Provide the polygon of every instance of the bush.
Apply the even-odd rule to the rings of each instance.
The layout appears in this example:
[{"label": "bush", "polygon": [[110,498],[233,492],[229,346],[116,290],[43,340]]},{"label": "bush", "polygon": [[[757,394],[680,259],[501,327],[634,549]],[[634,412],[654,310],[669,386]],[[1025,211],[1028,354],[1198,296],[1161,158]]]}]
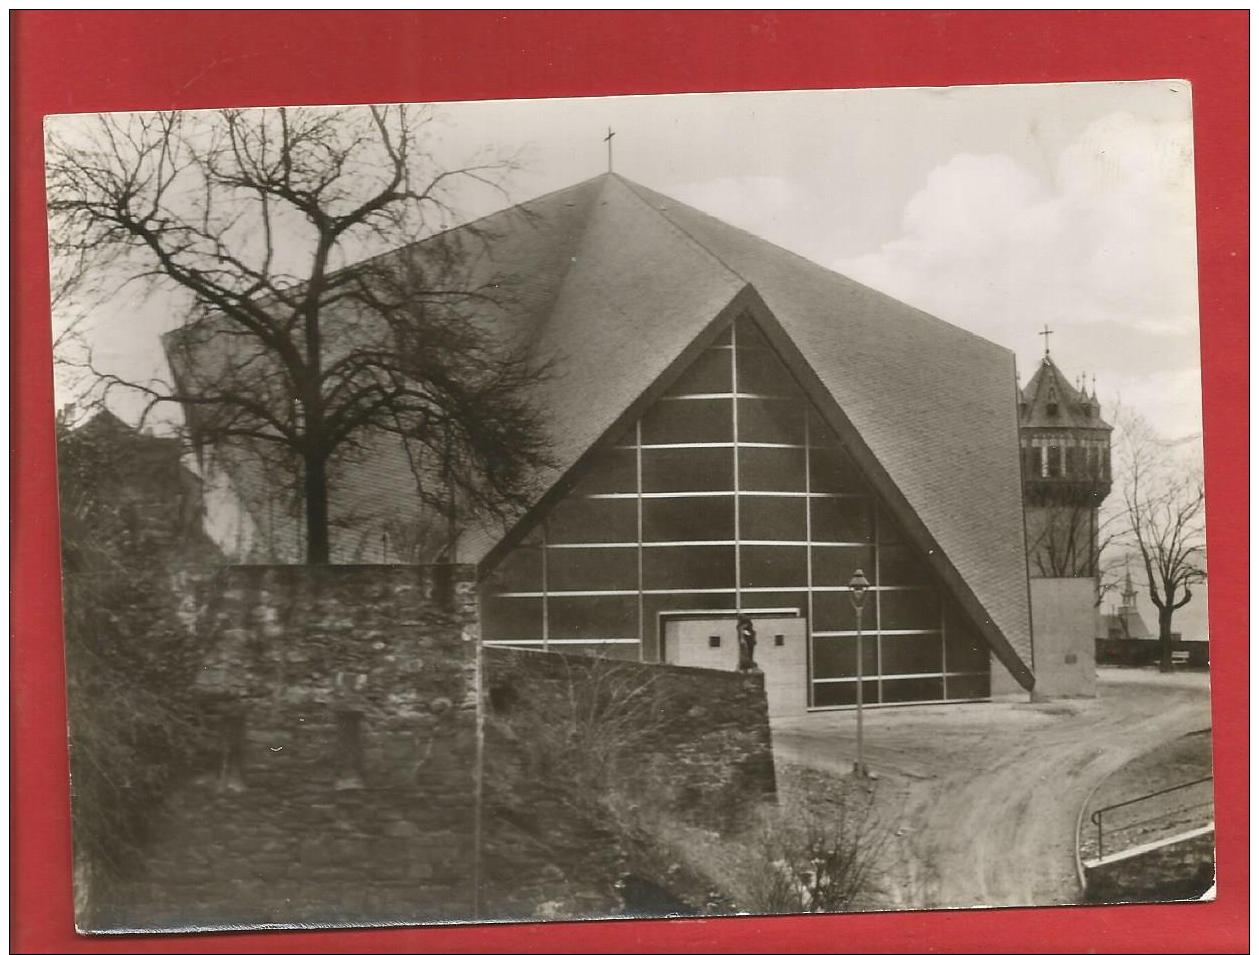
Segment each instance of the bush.
[{"label": "bush", "polygon": [[875,785],[813,773],[802,787],[780,792],[779,805],[762,807],[751,824],[735,838],[721,838],[717,834],[659,819],[654,826],[657,841],[698,877],[709,881],[718,893],[731,900],[739,911],[760,914],[840,912],[857,909],[873,887],[875,870],[892,828],[883,815]]}]

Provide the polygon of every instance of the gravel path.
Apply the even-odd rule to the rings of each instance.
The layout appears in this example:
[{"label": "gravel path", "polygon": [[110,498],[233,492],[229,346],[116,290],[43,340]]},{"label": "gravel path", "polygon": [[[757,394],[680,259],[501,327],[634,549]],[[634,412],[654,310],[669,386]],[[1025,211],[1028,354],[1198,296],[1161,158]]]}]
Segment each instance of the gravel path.
[{"label": "gravel path", "polygon": [[[1126,762],[1170,740],[1211,726],[1206,674],[1100,669],[1097,700],[942,705],[866,710],[866,763],[879,777],[880,798],[896,829],[881,874],[878,907],[895,909],[1068,904],[1079,901],[1074,852],[1077,815],[1094,787]],[[776,759],[832,772],[849,772],[855,755],[855,715],[850,711],[815,714],[774,723]]]}]

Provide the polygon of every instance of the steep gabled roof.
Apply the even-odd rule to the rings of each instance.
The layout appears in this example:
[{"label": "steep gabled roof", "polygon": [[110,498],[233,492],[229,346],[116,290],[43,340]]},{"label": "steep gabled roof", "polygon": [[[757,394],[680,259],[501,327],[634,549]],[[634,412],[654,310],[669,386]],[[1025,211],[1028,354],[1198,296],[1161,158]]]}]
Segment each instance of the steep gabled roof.
[{"label": "steep gabled roof", "polygon": [[[833,401],[831,410],[848,421],[833,420],[869,471],[884,472],[887,480],[878,482],[910,532],[947,579],[968,589],[1024,661],[1032,659],[1016,409],[1010,398],[1015,362],[1010,351],[640,185],[632,189],[754,288]],[[909,507],[896,507],[895,491]]]},{"label": "steep gabled roof", "polygon": [[[1019,681],[1030,687],[1031,644],[1016,405],[1011,399],[1015,361],[1009,351],[651,190],[608,173],[392,254],[441,255],[463,242],[468,228],[479,229],[474,281],[511,284],[510,305],[493,318],[506,341],[525,343],[539,359],[554,361],[554,373],[539,385],[535,399],[548,415],[553,466],[536,475],[535,498],[541,505],[562,495],[584,460],[645,408],[734,313],[746,311],[758,321],[960,603]],[[530,518],[515,527],[468,530],[459,541],[458,559],[490,565],[506,550]]]},{"label": "steep gabled roof", "polygon": [[[1026,566],[1012,353],[678,202],[612,174],[593,180],[600,188],[551,311],[532,331],[538,355],[557,359],[558,372],[537,395],[550,415],[557,468],[538,478],[538,498],[559,496],[580,459],[634,416],[679,373],[702,333],[715,334],[718,317],[737,307],[751,312],[856,453],[911,533],[1015,673],[1031,683],[1024,665],[1031,658]],[[512,542],[492,530],[469,534],[460,544],[461,559],[491,561]],[[561,192],[549,202],[567,202]]]}]

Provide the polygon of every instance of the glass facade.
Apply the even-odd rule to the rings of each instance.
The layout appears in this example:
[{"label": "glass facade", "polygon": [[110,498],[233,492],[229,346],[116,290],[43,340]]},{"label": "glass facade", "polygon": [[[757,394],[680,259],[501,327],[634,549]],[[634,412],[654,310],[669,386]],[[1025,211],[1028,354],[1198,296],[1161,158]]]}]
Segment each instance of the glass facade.
[{"label": "glass facade", "polygon": [[809,699],[814,708],[856,705],[857,627],[847,582],[859,566],[873,585],[863,610],[863,699],[872,705],[983,698],[989,695],[989,650],[902,534],[876,494],[753,320],[744,316],[698,357],[672,388],[588,468],[571,492],[501,561],[482,586],[482,626],[485,642],[659,660],[663,614],[771,610],[798,613],[808,621],[810,636]]}]

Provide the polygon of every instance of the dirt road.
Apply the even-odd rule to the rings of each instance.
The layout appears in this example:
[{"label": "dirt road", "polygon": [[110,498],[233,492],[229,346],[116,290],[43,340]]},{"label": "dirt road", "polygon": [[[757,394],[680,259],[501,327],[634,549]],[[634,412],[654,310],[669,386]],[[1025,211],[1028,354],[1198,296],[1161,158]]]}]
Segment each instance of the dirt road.
[{"label": "dirt road", "polygon": [[[895,816],[895,830],[881,875],[880,907],[897,908],[1046,905],[1079,901],[1074,854],[1076,816],[1093,787],[1125,762],[1166,741],[1210,726],[1207,675],[1100,669],[1098,699],[1041,703],[984,703],[866,710],[865,719],[866,763],[879,777],[880,802]],[[774,723],[775,758],[820,769],[847,773],[855,756],[855,714],[849,711],[815,714]]]}]

